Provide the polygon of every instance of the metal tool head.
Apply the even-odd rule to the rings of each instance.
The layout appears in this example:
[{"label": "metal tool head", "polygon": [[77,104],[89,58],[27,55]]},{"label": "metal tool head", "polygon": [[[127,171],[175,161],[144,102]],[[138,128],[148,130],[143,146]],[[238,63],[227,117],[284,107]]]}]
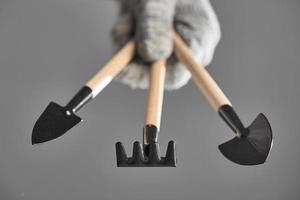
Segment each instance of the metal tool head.
[{"label": "metal tool head", "polygon": [[53,102],[51,102],[39,118],[35,124],[33,129],[32,136],[32,144],[34,144],[46,142],[54,139],[61,136],[62,135],[81,121],[82,121],[81,118],[76,115],[72,112],[61,106]]},{"label": "metal tool head", "polygon": [[252,123],[247,129],[248,133],[240,138],[236,137],[225,143],[219,145],[219,149],[225,157],[231,161],[241,165],[256,165],[263,164],[266,160],[268,156],[271,149],[273,140],[272,131],[271,127],[266,117],[261,113],[256,118]]},{"label": "metal tool head", "polygon": [[177,160],[176,159],[175,142],[173,141],[169,141],[167,149],[165,158],[160,156],[160,151],[159,146],[157,142],[152,142],[142,148],[142,146],[140,142],[136,141],[134,144],[132,157],[128,158],[125,150],[124,147],[121,142],[117,142],[116,145],[117,167],[176,167]]}]

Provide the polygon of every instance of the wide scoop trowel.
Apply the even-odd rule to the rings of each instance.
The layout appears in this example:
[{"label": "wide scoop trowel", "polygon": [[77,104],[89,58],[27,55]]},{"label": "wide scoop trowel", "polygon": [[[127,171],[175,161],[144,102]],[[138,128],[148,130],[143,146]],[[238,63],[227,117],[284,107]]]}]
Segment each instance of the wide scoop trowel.
[{"label": "wide scoop trowel", "polygon": [[220,145],[219,149],[225,157],[234,162],[241,165],[257,165],[265,162],[272,146],[272,140],[273,140],[271,127],[267,119],[263,114],[259,114],[249,127],[245,128],[240,119],[234,110],[229,100],[228,99],[204,67],[201,66],[194,58],[190,50],[178,34],[174,32],[174,50],[177,57],[181,62],[185,64],[191,73],[194,81],[213,108],[222,118],[236,134],[236,137],[229,141]]},{"label": "wide scoop trowel", "polygon": [[110,61],[106,63],[99,72],[92,77],[85,85],[71,100],[65,107],[59,105],[53,102],[50,103],[42,114],[37,121],[34,126],[32,134],[32,144],[36,144],[46,142],[54,139],[62,135],[77,124],[82,121],[75,113],[89,101],[97,96],[125,67],[132,59],[134,55],[135,51],[135,43],[131,40],[120,50],[116,53]]}]

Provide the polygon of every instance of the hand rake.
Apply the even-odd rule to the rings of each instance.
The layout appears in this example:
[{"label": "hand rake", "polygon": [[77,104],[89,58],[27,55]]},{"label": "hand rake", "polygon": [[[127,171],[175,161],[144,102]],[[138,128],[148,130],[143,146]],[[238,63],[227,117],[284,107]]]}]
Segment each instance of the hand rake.
[{"label": "hand rake", "polygon": [[165,157],[161,157],[158,142],[158,133],[160,128],[161,114],[163,101],[163,97],[165,74],[166,69],[165,66],[166,64],[164,60],[159,60],[153,64],[151,70],[150,85],[149,89],[147,105],[145,119],[145,124],[143,130],[143,145],[140,144],[140,142],[134,142],[133,151],[132,157],[128,158],[126,154],[125,150],[121,142],[117,142],[116,145],[117,167],[176,167],[176,158],[175,145],[174,141],[170,141],[168,144],[166,155]]}]

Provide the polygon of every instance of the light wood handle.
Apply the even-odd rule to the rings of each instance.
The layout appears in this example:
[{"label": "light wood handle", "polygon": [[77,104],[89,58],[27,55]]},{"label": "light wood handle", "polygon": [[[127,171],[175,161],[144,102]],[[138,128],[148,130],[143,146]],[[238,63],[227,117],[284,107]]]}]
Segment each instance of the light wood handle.
[{"label": "light wood handle", "polygon": [[154,62],[151,68],[150,86],[149,87],[148,97],[146,109],[145,121],[145,125],[155,125],[159,131],[160,127],[161,116],[163,100],[164,85],[166,69],[166,61],[164,60],[159,60],[155,62]]},{"label": "light wood handle", "polygon": [[132,59],[134,55],[135,51],[135,45],[133,40],[131,40],[120,50],[102,67],[85,85],[90,88],[92,89],[93,98],[96,96],[119,74]]},{"label": "light wood handle", "polygon": [[174,39],[174,48],[175,54],[180,61],[185,64],[189,71],[191,72],[193,80],[201,91],[215,111],[218,112],[218,110],[221,106],[226,105],[231,105],[230,101],[228,99],[222,91],[214,80],[203,66],[201,65],[195,60],[191,51],[180,36],[175,31],[173,35]]}]

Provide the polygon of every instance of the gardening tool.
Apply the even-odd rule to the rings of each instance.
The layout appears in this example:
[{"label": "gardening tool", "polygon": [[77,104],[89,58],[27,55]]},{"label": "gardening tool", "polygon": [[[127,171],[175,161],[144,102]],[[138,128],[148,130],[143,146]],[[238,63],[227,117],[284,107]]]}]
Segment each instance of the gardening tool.
[{"label": "gardening tool", "polygon": [[158,133],[160,128],[161,114],[163,101],[163,97],[165,74],[166,69],[165,66],[166,64],[164,60],[158,60],[152,65],[151,72],[150,84],[149,88],[145,119],[143,130],[143,147],[138,141],[134,142],[133,153],[131,158],[127,157],[124,147],[121,142],[117,142],[116,145],[117,167],[175,167],[176,165],[175,141],[170,141],[167,148],[166,157],[161,157],[158,142]]},{"label": "gardening tool", "polygon": [[121,71],[130,61],[133,57],[135,52],[135,45],[132,39],[108,62],[104,65],[102,69],[89,80],[85,85],[71,100],[65,107],[63,107],[53,102],[50,103],[34,125],[32,136],[32,144],[43,143],[54,139],[62,135],[77,124],[82,121],[75,113],[81,108],[88,102],[95,97],[112,81],[114,77],[118,75]]},{"label": "gardening tool", "polygon": [[266,117],[261,113],[258,115],[249,127],[245,128],[239,117],[237,115],[228,99],[204,67],[201,66],[193,57],[192,53],[183,40],[177,33],[174,33],[174,50],[178,59],[185,64],[191,73],[194,81],[198,87],[202,92],[215,111],[218,112],[221,117],[234,132],[237,136],[219,146],[219,149],[226,158],[240,165],[257,165],[265,162],[272,146],[272,140],[273,140],[271,127]]}]

